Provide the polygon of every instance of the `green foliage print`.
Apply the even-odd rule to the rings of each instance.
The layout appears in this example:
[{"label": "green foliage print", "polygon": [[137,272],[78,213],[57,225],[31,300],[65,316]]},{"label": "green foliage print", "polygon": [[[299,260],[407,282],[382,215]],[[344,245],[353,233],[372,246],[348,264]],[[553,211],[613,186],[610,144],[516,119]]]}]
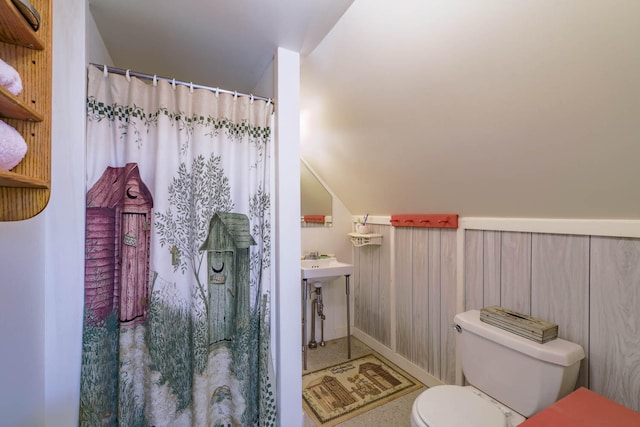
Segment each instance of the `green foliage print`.
[{"label": "green foliage print", "polygon": [[181,411],[190,406],[192,401],[192,381],[194,373],[194,362],[192,342],[193,327],[190,313],[186,307],[165,305],[162,301],[152,295],[152,302],[149,314],[147,343],[151,360],[150,369],[160,373],[159,384],[167,383],[177,398],[177,410]]},{"label": "green foliage print", "polygon": [[259,372],[258,378],[259,386],[259,426],[275,427],[277,424],[277,412],[275,386],[272,368],[272,364],[270,344],[270,305],[268,295],[263,295],[261,306],[262,308],[260,317],[261,321],[260,327],[259,350],[260,355],[258,364]]},{"label": "green foliage print", "polygon": [[255,306],[251,311],[249,323],[237,329],[236,335],[230,344],[233,358],[232,359],[231,370],[243,385],[242,393],[246,402],[254,402],[247,406],[242,418],[242,424],[249,426],[276,426],[276,410],[275,391],[272,374],[270,367],[269,322],[268,295],[263,295],[260,304]]},{"label": "green foliage print", "polygon": [[183,274],[188,270],[192,272],[195,278],[200,296],[206,308],[206,315],[209,311],[206,287],[200,280],[200,270],[206,253],[198,251],[200,246],[206,237],[210,219],[214,212],[229,212],[234,208],[229,182],[221,165],[221,158],[212,154],[207,161],[202,155],[194,158],[189,171],[185,163],[181,164],[168,189],[170,207],[164,212],[156,212],[156,231],[160,236],[160,246],[176,247],[180,254],[179,263],[174,266],[174,270],[180,269]]},{"label": "green foliage print", "polygon": [[247,136],[263,156],[265,144],[270,140],[271,128],[250,125],[245,119],[239,123],[224,117],[214,117],[209,115],[195,114],[188,114],[182,111],[176,112],[170,111],[165,107],[159,107],[156,111],[146,112],[138,105],[105,104],[93,96],[89,96],[86,103],[87,111],[87,118],[88,122],[106,120],[117,123],[120,131],[120,138],[124,139],[130,134],[133,141],[140,147],[143,141],[142,135],[149,132],[150,127],[157,127],[160,116],[166,117],[172,126],[177,126],[178,130],[186,133],[180,148],[182,153],[187,153],[191,136],[196,128],[210,130],[204,134],[212,138],[218,135],[223,131],[228,139],[238,141]]},{"label": "green foliage print", "polygon": [[[263,188],[258,188],[257,192],[250,198],[249,214],[253,221],[251,233],[261,247],[252,254],[250,267],[253,273],[253,277],[260,277],[260,273],[262,269],[266,269],[270,267],[271,239],[271,225],[269,221],[270,215],[270,194],[265,192]],[[256,299],[255,304],[259,303]]]},{"label": "green foliage print", "polygon": [[117,418],[117,398],[118,380],[117,376],[118,354],[118,327],[117,312],[113,311],[103,322],[96,322],[91,311],[86,309],[83,336],[83,345],[81,371],[79,425],[88,427],[98,425],[115,426]]}]

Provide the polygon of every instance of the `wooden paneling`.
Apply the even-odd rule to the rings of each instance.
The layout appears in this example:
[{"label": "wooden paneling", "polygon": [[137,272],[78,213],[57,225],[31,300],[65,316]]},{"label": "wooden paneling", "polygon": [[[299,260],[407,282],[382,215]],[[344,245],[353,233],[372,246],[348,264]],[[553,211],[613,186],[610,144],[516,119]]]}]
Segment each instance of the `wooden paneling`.
[{"label": "wooden paneling", "polygon": [[391,347],[391,251],[389,243],[391,236],[391,227],[385,226],[376,226],[373,231],[382,235],[382,239],[383,244],[377,247],[380,261],[379,266],[379,301],[378,334],[374,337],[387,347]]},{"label": "wooden paneling", "polygon": [[353,322],[354,326],[366,332],[363,320],[364,314],[368,308],[361,303],[360,296],[361,289],[364,285],[360,279],[360,270],[368,267],[361,254],[360,248],[355,248],[353,252],[353,257],[354,269],[352,277],[352,282],[350,283],[351,289],[351,297],[353,301],[354,310],[353,317]]},{"label": "wooden paneling", "polygon": [[363,329],[369,334],[371,334],[372,324],[372,311],[371,309],[372,305],[371,296],[373,292],[372,287],[373,263],[372,254],[369,247],[363,247],[361,251],[361,257],[363,267],[359,271],[359,284],[360,282],[359,302],[363,308],[361,312],[361,324],[367,329]]},{"label": "wooden paneling", "polygon": [[483,270],[483,231],[470,230],[465,233],[465,250],[464,271],[465,277],[464,281],[465,285],[465,310],[484,308],[483,288]]},{"label": "wooden paneling", "polygon": [[[559,337],[581,344],[587,356],[582,363],[577,385],[587,387],[634,410],[640,410],[640,240],[589,236],[467,230],[465,238],[465,275],[466,309],[479,308],[479,294],[485,298],[481,306],[502,305],[527,314],[530,306],[530,314],[559,324]],[[500,278],[500,286],[496,285],[496,277]],[[483,268],[477,267],[481,259]],[[495,297],[498,288],[500,298]]]},{"label": "wooden paneling", "polygon": [[[640,239],[635,239],[519,232],[465,230],[464,269],[465,309],[477,309],[484,306],[501,305],[557,323],[560,337],[581,344],[587,356],[581,367],[578,383],[635,410],[640,410]],[[369,306],[362,310],[362,318],[378,324],[374,326],[362,325],[360,329],[388,339],[384,344],[397,350],[395,354],[410,361],[445,383],[455,383],[455,338],[451,326],[456,310],[456,230],[397,228],[392,235],[388,226],[379,226],[376,232],[384,235],[383,244],[376,252],[380,257],[378,263],[369,263],[367,267],[390,279],[389,271],[394,271],[393,283],[395,295],[395,330],[391,333],[390,329],[393,323],[389,317],[371,317],[368,313],[377,310],[388,313],[392,280],[375,279],[375,274],[369,276],[378,294],[369,294]],[[391,236],[395,236],[393,257],[391,253]],[[356,264],[364,260],[361,255],[354,259]],[[390,337],[395,335],[395,343],[390,343]]]},{"label": "wooden paneling", "polygon": [[395,275],[394,279],[396,296],[396,352],[435,377],[452,384],[455,380],[455,336],[451,328],[456,311],[456,259],[457,235],[455,230],[410,228],[397,228],[395,232]]},{"label": "wooden paneling", "polygon": [[640,239],[621,239],[602,237],[591,237],[591,270],[590,281],[591,293],[590,316],[590,362],[589,385],[592,390],[636,411],[640,411]]},{"label": "wooden paneling", "polygon": [[429,269],[428,281],[429,295],[429,301],[426,310],[426,315],[428,326],[426,337],[428,352],[428,362],[424,367],[429,373],[438,378],[440,377],[442,370],[442,366],[440,348],[441,326],[441,259],[439,255],[441,252],[441,232],[438,230],[433,230],[429,232],[429,257],[428,261]]},{"label": "wooden paneling", "polygon": [[396,352],[401,355],[410,360],[411,359],[412,331],[413,320],[412,305],[413,291],[412,264],[413,234],[411,228],[397,228],[395,232],[395,243],[396,247],[394,260],[395,266],[395,281],[396,327]]},{"label": "wooden paneling", "polygon": [[500,305],[507,308],[526,314],[530,314],[531,263],[531,233],[503,232],[502,234],[500,275],[501,279]]},{"label": "wooden paneling", "polygon": [[456,301],[457,265],[456,261],[457,249],[457,239],[455,230],[443,230],[441,232],[441,249],[440,253],[441,273],[440,283],[441,289],[441,347],[440,351],[441,363],[441,372],[440,377],[445,383],[452,384],[455,382],[455,367],[456,363],[455,350],[455,333],[451,327],[456,313]]},{"label": "wooden paneling", "polygon": [[[364,246],[359,250],[370,259],[370,263],[371,273],[369,277],[370,289],[369,299],[368,334],[388,346],[388,336],[385,340],[385,333],[388,334],[389,327],[384,325],[389,322],[389,294],[390,290],[388,276],[389,258],[385,260],[384,256],[386,252],[382,250],[383,246],[372,245],[370,246]],[[380,226],[375,224],[372,228],[372,232],[378,234]]]},{"label": "wooden paneling", "polygon": [[[589,236],[552,235],[548,234],[532,234],[532,250],[531,315],[559,324],[559,337],[580,344],[588,356],[589,348],[588,318],[589,308]],[[580,373],[577,386],[588,386],[588,358],[582,362]]]},{"label": "wooden paneling", "polygon": [[380,297],[380,289],[381,285],[379,272],[380,268],[380,253],[377,246],[367,246],[362,249],[367,255],[370,260],[371,271],[369,276],[370,288],[369,296],[370,306],[370,310],[368,319],[369,325],[369,335],[375,337],[379,337]]},{"label": "wooden paneling", "polygon": [[[389,244],[356,247],[354,251],[353,299],[354,303],[354,325],[361,330],[385,345],[390,347],[390,294],[391,290],[390,277],[390,266],[391,262]],[[383,242],[389,238],[389,227],[377,225],[372,225],[372,233],[383,235]]]},{"label": "wooden paneling", "polygon": [[429,359],[428,332],[430,328],[429,321],[429,250],[429,239],[430,231],[427,229],[410,229],[413,236],[412,259],[412,295],[411,299],[413,316],[411,346],[411,355],[410,360],[419,366],[427,369]]},{"label": "wooden paneling", "polygon": [[484,306],[500,305],[501,301],[501,232],[496,232],[488,231],[483,233],[483,246],[484,250],[483,259],[483,267],[484,287],[483,291],[484,299]]}]

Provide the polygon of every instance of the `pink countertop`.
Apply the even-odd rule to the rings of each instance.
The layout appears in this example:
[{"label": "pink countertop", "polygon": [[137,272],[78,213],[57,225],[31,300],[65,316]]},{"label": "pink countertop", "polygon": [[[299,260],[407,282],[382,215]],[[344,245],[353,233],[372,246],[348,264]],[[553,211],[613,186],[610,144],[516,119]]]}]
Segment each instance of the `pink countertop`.
[{"label": "pink countertop", "polygon": [[630,409],[585,388],[580,388],[544,410],[536,414],[520,425],[521,427],[640,427],[640,413]]}]

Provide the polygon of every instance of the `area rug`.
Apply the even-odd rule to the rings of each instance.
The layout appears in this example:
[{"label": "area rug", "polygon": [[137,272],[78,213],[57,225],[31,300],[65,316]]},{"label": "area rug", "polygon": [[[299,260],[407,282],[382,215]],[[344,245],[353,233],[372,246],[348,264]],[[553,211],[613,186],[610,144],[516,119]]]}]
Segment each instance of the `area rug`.
[{"label": "area rug", "polygon": [[420,382],[399,368],[380,356],[370,354],[365,356],[319,370],[305,374],[302,379],[303,401],[303,408],[317,424],[323,427],[330,427],[399,397],[417,389],[423,386]]}]

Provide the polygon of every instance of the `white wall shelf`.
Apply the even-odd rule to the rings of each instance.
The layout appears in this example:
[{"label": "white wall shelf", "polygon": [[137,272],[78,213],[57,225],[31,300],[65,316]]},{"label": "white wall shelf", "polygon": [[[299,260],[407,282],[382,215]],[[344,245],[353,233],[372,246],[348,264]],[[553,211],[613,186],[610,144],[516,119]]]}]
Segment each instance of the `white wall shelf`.
[{"label": "white wall shelf", "polygon": [[348,233],[349,236],[352,243],[355,247],[360,247],[370,245],[382,245],[382,234],[368,234],[352,233]]}]

